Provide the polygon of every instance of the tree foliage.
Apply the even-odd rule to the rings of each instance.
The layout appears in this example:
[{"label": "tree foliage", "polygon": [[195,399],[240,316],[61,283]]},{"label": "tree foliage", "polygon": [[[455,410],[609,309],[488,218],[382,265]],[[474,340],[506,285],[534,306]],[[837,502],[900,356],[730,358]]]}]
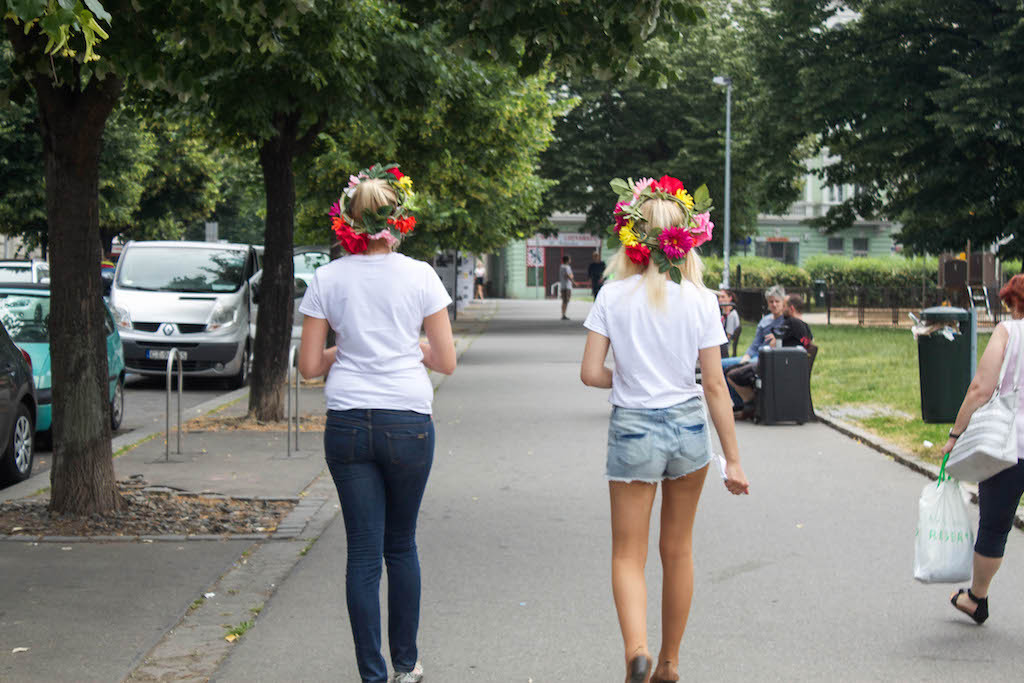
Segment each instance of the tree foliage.
[{"label": "tree foliage", "polygon": [[489,251],[533,230],[542,217],[542,196],[549,183],[537,174],[538,156],[551,139],[550,133],[559,105],[548,96],[548,76],[520,77],[512,67],[481,64],[451,53],[432,68],[427,82],[434,83],[421,108],[382,110],[370,120],[361,117],[337,122],[319,139],[315,157],[301,172],[303,191],[300,202],[299,239],[318,244],[332,238],[324,217],[327,208],[347,183],[349,175],[374,160],[396,161],[415,179],[417,196],[417,229],[403,245],[403,251],[428,258],[439,249],[462,249],[478,252]]},{"label": "tree foliage", "polygon": [[732,78],[732,234],[734,239],[754,231],[758,212],[786,207],[798,194],[797,178],[803,173],[797,150],[787,142],[776,146],[771,131],[774,122],[761,114],[760,83],[754,67],[758,55],[750,47],[751,26],[748,15],[733,8],[731,2],[707,2],[709,19],[671,39],[648,42],[645,53],[666,64],[675,77],[666,88],[658,89],[632,78],[606,82],[592,78],[579,79],[559,95],[579,97],[579,104],[557,123],[554,143],[543,156],[543,174],[558,181],[547,198],[550,209],[586,213],[586,230],[602,233],[610,223],[614,197],[607,184],[614,177],[676,176],[692,189],[706,182],[715,201],[712,219],[718,227],[713,244],[720,248],[724,205],[725,89],[711,84],[717,74]]},{"label": "tree foliage", "polygon": [[[777,119],[790,136],[812,132],[817,147],[833,155],[833,163],[823,170],[828,184],[854,184],[860,192],[829,212],[822,223],[832,230],[847,227],[859,216],[879,215],[904,225],[899,238],[912,252],[935,252],[946,249],[961,250],[969,239],[976,245],[990,244],[1021,229],[1024,188],[1024,124],[1019,113],[1024,110],[1024,54],[1020,49],[1024,35],[1024,7],[1015,0],[851,0],[841,5],[825,0],[769,0],[760,9],[764,29],[758,40],[760,74],[767,86],[769,108],[791,114]],[[1002,253],[1024,253],[1024,243],[1014,239]]]}]

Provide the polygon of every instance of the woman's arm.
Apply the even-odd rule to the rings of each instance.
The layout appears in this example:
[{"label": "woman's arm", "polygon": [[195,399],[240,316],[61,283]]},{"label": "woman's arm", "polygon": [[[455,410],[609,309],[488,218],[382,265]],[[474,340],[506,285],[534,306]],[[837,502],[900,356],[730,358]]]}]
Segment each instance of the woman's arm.
[{"label": "woman's arm", "polygon": [[450,376],[456,368],[456,354],[452,330],[447,307],[446,307],[424,318],[423,325],[427,338],[427,343],[420,343],[420,347],[423,354],[423,363],[427,368]]},{"label": "woman's arm", "polygon": [[307,315],[304,319],[298,359],[299,372],[304,378],[309,379],[326,375],[334,361],[337,347],[324,348],[328,330],[328,323],[326,319],[312,317]]},{"label": "woman's arm", "polygon": [[743,363],[749,362],[753,355],[759,351],[760,347],[764,345],[765,341],[765,337],[770,325],[764,325],[763,327],[760,321],[756,328],[754,337],[750,345],[749,345],[742,358]]},{"label": "woman's arm", "polygon": [[586,342],[581,368],[581,379],[585,385],[600,388],[612,388],[612,370],[605,366],[605,362],[610,345],[610,340],[606,337],[593,331],[589,331]]},{"label": "woman's arm", "polygon": [[698,350],[702,374],[702,384],[707,401],[711,418],[719,437],[726,462],[726,475],[725,486],[734,495],[749,494],[749,483],[741,467],[734,422],[732,402],[722,371],[720,347],[715,346]]},{"label": "woman's arm", "polygon": [[[973,413],[990,399],[997,387],[1000,372],[1009,337],[1008,329],[1001,323],[996,328],[978,364],[976,373],[968,389],[951,431],[955,434],[963,434]],[[941,453],[949,453],[955,444],[955,439],[951,436],[942,448]]]}]

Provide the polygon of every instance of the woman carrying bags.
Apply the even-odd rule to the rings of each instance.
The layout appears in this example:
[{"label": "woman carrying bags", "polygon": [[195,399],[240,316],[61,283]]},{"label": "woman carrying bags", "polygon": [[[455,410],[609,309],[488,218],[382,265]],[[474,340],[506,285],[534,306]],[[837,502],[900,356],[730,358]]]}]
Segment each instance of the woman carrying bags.
[{"label": "woman carrying bags", "polygon": [[[979,526],[974,549],[972,585],[956,592],[950,599],[954,607],[968,615],[979,625],[989,617],[988,595],[991,582],[1001,565],[1006,543],[1024,487],[1024,409],[1024,401],[1019,401],[1015,425],[1017,433],[1017,463],[978,483]],[[1002,386],[997,387],[1007,350],[1019,350],[1024,340],[1024,275],[1018,273],[999,292],[1000,298],[1014,319],[997,325],[985,350],[942,452],[950,453],[976,411],[987,402],[997,390],[1003,392],[1024,376],[1019,354],[1005,359],[1008,364]]]},{"label": "woman carrying bags", "polygon": [[[731,401],[721,369],[720,347],[725,341],[716,295],[702,285],[702,264],[694,248],[711,238],[710,201],[703,186],[692,197],[678,180],[664,175],[660,180],[612,181],[619,195],[612,232],[621,245],[608,270],[616,277],[603,286],[584,325],[589,331],[581,368],[581,381],[590,386],[611,389],[606,476],[609,482],[612,536],[612,588],[624,644],[627,683],[678,681],[679,650],[689,613],[693,587],[692,530],[697,505],[712,454],[711,436],[702,396],[706,397],[725,455],[725,485],[732,494],[748,494],[748,484],[740,463]],[[662,488],[660,548],[664,574],[662,604],[662,642],[654,673],[647,640],[645,565],[651,511],[659,483]],[[704,370],[703,389],[694,380],[698,356]],[[615,371],[604,365],[610,347],[615,355]]]},{"label": "woman carrying bags", "polygon": [[[347,537],[346,598],[361,681],[388,682],[387,666],[381,652],[379,589],[382,557],[388,570],[388,629],[394,683],[418,683],[423,677],[416,644],[420,606],[420,569],[415,538],[418,512],[433,459],[434,430],[431,418],[433,390],[426,368],[449,375],[455,370],[456,357],[447,307],[452,301],[431,265],[393,252],[402,237],[416,226],[410,211],[412,181],[395,166],[374,166],[355,175],[331,213],[333,230],[349,255],[317,269],[299,310],[305,315],[298,366],[305,378],[329,375],[325,387],[328,412],[324,437],[326,461],[339,494]],[[328,328],[335,330],[337,346],[324,349]],[[420,343],[421,327],[429,341]]]}]

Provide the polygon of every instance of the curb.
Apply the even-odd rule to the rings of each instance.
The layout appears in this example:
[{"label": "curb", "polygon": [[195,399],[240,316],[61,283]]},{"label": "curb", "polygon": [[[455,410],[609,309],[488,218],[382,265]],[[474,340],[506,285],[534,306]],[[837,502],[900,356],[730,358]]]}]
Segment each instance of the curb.
[{"label": "curb", "polygon": [[[838,432],[890,457],[899,464],[927,477],[933,481],[937,480],[940,468],[930,463],[923,461],[881,438],[845,421],[816,412],[818,421]],[[978,500],[978,493],[977,484],[966,482],[960,482],[964,489],[969,494],[971,502],[976,504]],[[1014,526],[1024,531],[1024,514],[1019,507],[1014,519]]]},{"label": "curb", "polygon": [[[0,491],[0,503],[7,501],[30,497],[42,490],[50,488],[50,470],[36,474],[24,481],[4,489]],[[226,404],[235,402],[248,394],[248,386],[215,397],[196,406],[182,411],[182,422],[210,413]],[[129,432],[111,439],[111,450],[115,457],[146,441],[164,433],[164,428],[149,427]]]}]

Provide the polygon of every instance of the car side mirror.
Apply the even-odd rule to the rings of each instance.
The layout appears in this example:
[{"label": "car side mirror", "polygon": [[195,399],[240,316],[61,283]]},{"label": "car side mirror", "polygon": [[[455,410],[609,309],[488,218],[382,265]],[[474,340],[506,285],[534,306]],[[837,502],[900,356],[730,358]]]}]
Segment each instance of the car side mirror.
[{"label": "car side mirror", "polygon": [[253,304],[259,304],[259,283],[251,283],[251,298]]},{"label": "car side mirror", "polygon": [[308,287],[308,286],[304,280],[300,278],[294,278],[294,298],[299,298],[304,296]]},{"label": "car side mirror", "polygon": [[101,274],[103,296],[109,296],[112,288],[113,280],[113,273],[105,272]]}]

